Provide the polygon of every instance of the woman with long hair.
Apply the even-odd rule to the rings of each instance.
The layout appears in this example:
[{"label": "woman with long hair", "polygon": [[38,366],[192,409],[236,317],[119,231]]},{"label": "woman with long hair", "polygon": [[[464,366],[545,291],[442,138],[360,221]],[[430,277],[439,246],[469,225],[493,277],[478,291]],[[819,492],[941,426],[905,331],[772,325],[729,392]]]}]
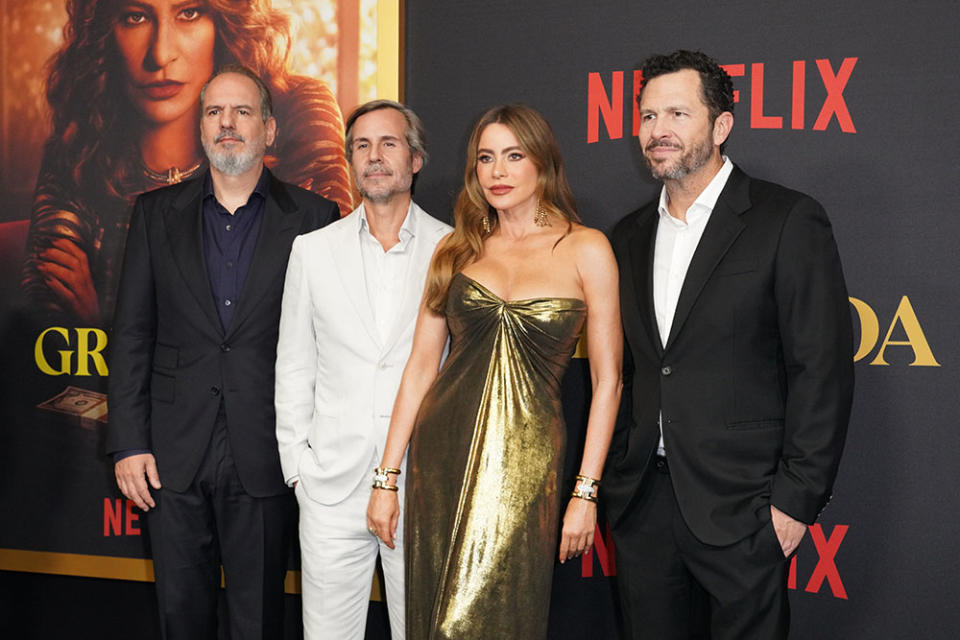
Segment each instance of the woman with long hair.
[{"label": "woman with long hair", "polygon": [[215,69],[227,63],[239,63],[255,71],[271,89],[280,133],[265,162],[279,179],[313,190],[338,203],[344,212],[352,210],[352,191],[343,151],[343,128],[339,109],[328,87],[321,80],[287,73],[286,63],[290,47],[289,17],[272,8],[270,0],[199,0],[185,3],[172,0],[68,0],[63,45],[51,60],[46,92],[52,117],[52,133],[46,144],[34,198],[22,284],[30,306],[47,316],[61,316],[92,325],[110,322],[132,202],[139,193],[201,174],[207,168],[199,138],[199,91]]},{"label": "woman with long hair", "polygon": [[[455,207],[455,229],[438,247],[431,265],[412,350],[395,404],[381,466],[377,468],[367,517],[371,532],[392,545],[399,517],[405,517],[407,638],[545,638],[554,558],[563,562],[589,549],[596,526],[596,496],[620,398],[622,345],[617,270],[611,247],[601,232],[580,225],[554,134],[539,112],[519,104],[489,109],[475,125],[468,144],[464,184]],[[560,394],[561,378],[585,325],[593,391],[583,455],[573,495],[567,500],[558,541],[557,533],[563,501],[561,482],[566,441]],[[394,486],[409,441],[405,513],[401,516]],[[451,339],[448,358],[439,369],[448,334]]]}]

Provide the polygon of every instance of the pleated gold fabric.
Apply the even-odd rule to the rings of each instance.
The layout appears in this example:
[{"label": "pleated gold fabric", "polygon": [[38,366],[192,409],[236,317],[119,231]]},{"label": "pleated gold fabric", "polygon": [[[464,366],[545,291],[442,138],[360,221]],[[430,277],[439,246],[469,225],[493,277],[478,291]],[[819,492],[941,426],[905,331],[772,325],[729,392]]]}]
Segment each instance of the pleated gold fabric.
[{"label": "pleated gold fabric", "polygon": [[407,640],[546,638],[553,563],[557,553],[561,498],[558,487],[566,442],[560,395],[561,380],[587,316],[585,302],[571,298],[539,298],[506,302],[462,273],[452,280],[446,311],[452,339],[450,355],[422,404],[409,449],[405,523],[407,612]]}]

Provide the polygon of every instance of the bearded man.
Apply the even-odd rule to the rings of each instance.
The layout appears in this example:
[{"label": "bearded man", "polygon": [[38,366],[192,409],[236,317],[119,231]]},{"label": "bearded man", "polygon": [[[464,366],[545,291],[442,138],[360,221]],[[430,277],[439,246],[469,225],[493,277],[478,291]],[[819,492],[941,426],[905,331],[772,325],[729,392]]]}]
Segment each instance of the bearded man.
[{"label": "bearded man", "polygon": [[216,638],[222,565],[231,638],[283,638],[283,599],[288,541],[295,509],[294,498],[282,475],[275,433],[274,370],[284,273],[293,239],[338,218],[337,205],[313,193],[276,180],[262,163],[266,150],[274,141],[277,129],[268,88],[251,70],[231,64],[215,73],[202,90],[200,138],[210,166],[199,178],[141,195],[136,202],[127,240],[111,344],[107,452],[114,456],[116,477],[121,491],[147,513],[163,638]]},{"label": "bearded man", "polygon": [[[286,482],[294,487],[300,510],[304,638],[308,640],[363,640],[372,578],[379,555],[383,570],[392,640],[404,640],[405,626],[403,528],[399,522],[394,539],[379,540],[368,528],[366,513],[374,470],[380,461],[401,376],[412,348],[414,329],[430,260],[437,244],[452,228],[424,212],[412,199],[413,181],[428,160],[424,129],[419,117],[407,106],[383,98],[359,106],[346,120],[346,153],[363,203],[339,222],[297,239],[292,249],[283,298],[276,375],[277,438]],[[405,471],[405,462],[395,469],[377,470],[378,481],[395,488],[402,505],[405,487],[396,478]]]},{"label": "bearded man", "polygon": [[827,216],[819,203],[804,194],[748,176],[722,153],[734,122],[732,79],[714,60],[699,52],[679,51],[650,58],[643,65],[644,84],[639,100],[641,150],[654,177],[664,184],[659,198],[618,222],[611,239],[620,266],[621,306],[625,341],[624,410],[609,453],[603,494],[617,552],[618,584],[630,639],[785,638],[789,628],[787,585],[788,559],[828,501],[844,444],[853,392],[853,344],[850,311],[838,252]]}]

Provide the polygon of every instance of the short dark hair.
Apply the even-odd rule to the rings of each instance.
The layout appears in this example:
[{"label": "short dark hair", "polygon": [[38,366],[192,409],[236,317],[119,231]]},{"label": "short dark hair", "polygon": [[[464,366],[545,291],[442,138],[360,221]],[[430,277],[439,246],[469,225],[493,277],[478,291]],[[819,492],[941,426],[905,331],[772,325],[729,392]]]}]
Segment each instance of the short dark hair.
[{"label": "short dark hair", "polygon": [[[701,52],[680,49],[666,55],[658,54],[645,59],[641,67],[644,85],[655,77],[687,69],[696,71],[700,74],[702,93],[701,98],[708,109],[712,122],[722,113],[734,111],[733,86],[731,78],[715,59]],[[642,95],[642,88],[637,97],[638,106]]]},{"label": "short dark hair", "polygon": [[426,132],[421,120],[410,108],[396,101],[385,99],[378,99],[360,105],[348,117],[345,124],[345,155],[348,164],[352,163],[352,151],[353,127],[357,119],[366,114],[378,110],[389,108],[398,111],[405,117],[407,124],[405,135],[411,154],[415,152],[421,156],[422,161],[421,168],[426,165],[429,157],[426,148]]},{"label": "short dark hair", "polygon": [[269,89],[262,79],[253,71],[247,67],[243,65],[235,63],[230,63],[222,66],[214,72],[201,89],[200,96],[200,103],[201,111],[203,108],[205,95],[207,88],[212,81],[219,76],[224,74],[231,73],[242,75],[253,81],[257,88],[260,98],[260,109],[263,122],[265,122],[273,115],[273,107],[271,94]]}]

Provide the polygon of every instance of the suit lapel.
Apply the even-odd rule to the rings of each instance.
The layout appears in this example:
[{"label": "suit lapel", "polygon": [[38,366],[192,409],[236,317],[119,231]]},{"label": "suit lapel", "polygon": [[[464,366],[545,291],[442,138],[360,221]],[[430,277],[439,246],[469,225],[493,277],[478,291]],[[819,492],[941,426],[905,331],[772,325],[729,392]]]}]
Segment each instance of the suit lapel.
[{"label": "suit lapel", "polygon": [[268,290],[277,285],[277,272],[285,269],[289,259],[289,251],[294,238],[302,227],[303,213],[289,196],[281,183],[270,174],[270,185],[269,196],[265,203],[261,224],[251,264],[241,292],[240,302],[227,333],[234,335],[251,313],[266,297]]},{"label": "suit lapel", "polygon": [[666,348],[670,348],[681,330],[703,288],[720,261],[745,227],[739,216],[750,207],[749,180],[744,172],[734,168],[716,204],[688,268],[680,293]]},{"label": "suit lapel", "polygon": [[657,227],[659,219],[655,211],[653,215],[646,216],[633,228],[633,232],[627,243],[630,258],[631,274],[636,301],[635,308],[639,310],[639,319],[651,342],[658,353],[662,353],[662,345],[656,319],[653,295],[653,262]]},{"label": "suit lapel", "polygon": [[210,323],[216,330],[218,334],[222,334],[222,328],[215,304],[204,257],[203,238],[202,196],[203,178],[198,178],[182,191],[173,202],[173,206],[166,214],[166,229],[174,259],[188,290],[190,291]]},{"label": "suit lapel", "polygon": [[382,346],[379,334],[374,324],[373,312],[367,292],[360,246],[360,208],[350,216],[357,216],[347,224],[343,225],[337,236],[331,239],[333,243],[332,250],[337,273],[344,291],[368,336],[379,350]]}]

